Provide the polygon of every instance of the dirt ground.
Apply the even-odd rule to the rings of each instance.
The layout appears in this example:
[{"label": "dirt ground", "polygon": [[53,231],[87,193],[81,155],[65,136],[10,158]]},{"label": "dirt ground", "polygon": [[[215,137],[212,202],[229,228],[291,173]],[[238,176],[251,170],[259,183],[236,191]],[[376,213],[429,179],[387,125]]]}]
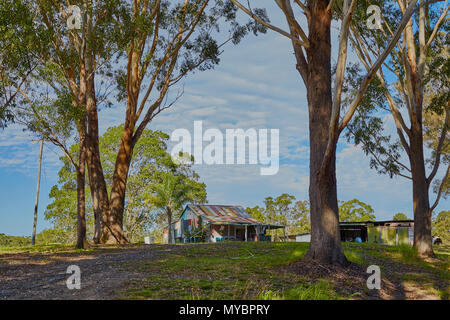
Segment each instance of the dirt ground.
[{"label": "dirt ground", "polygon": [[[122,264],[134,261],[150,261],[175,250],[182,250],[181,246],[158,245],[146,245],[148,246],[132,247],[125,249],[98,249],[90,253],[36,253],[0,254],[0,299],[87,299],[114,299],[118,290],[131,279],[139,278],[141,274],[137,271],[121,268]],[[81,273],[81,289],[68,290],[66,283],[70,274],[65,273],[70,265],[76,265],[80,267]]]},{"label": "dirt ground", "polygon": [[[119,298],[119,293],[128,287],[131,280],[147,278],[149,274],[140,268],[131,267],[143,263],[151,263],[169,254],[181,255],[187,252],[192,245],[149,245],[133,246],[129,245],[122,248],[114,248],[102,247],[86,252],[20,253],[0,253],[0,300],[15,299],[61,299],[65,300],[76,299],[114,299]],[[364,254],[364,261],[368,264],[384,265],[383,290],[375,292],[364,292],[362,297],[355,296],[356,299],[440,299],[435,290],[425,289],[417,286],[417,282],[412,281],[408,282],[403,279],[405,274],[425,276],[429,284],[436,289],[443,290],[449,290],[449,282],[438,275],[429,273],[419,267],[391,262]],[[364,268],[360,265],[354,264],[350,268],[344,269],[334,266],[327,266],[317,265],[304,260],[300,260],[281,268],[277,272],[289,272],[304,276],[313,282],[319,279],[325,279],[333,284],[335,288],[339,288],[349,294],[356,292],[358,288],[364,287],[367,275]],[[70,275],[65,272],[70,265],[77,265],[81,271],[81,290],[68,290],[66,282]]]}]

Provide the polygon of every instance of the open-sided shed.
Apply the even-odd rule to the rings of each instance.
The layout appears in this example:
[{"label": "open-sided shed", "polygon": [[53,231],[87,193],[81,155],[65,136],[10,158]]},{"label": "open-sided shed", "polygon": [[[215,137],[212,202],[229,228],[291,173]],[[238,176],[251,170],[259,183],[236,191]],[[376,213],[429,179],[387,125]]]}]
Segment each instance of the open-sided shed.
[{"label": "open-sided shed", "polygon": [[354,222],[340,222],[341,238],[342,241],[355,241],[356,237],[361,238],[362,242],[376,243],[394,245],[402,245],[400,244],[412,245],[413,239],[414,220],[403,220],[399,221],[389,220],[387,221],[376,221]]}]

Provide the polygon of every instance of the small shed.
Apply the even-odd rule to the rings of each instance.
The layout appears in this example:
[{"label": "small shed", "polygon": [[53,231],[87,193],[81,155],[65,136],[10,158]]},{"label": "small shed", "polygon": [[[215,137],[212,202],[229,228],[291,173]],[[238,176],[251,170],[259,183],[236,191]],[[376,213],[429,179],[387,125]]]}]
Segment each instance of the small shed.
[{"label": "small shed", "polygon": [[413,245],[414,224],[414,220],[403,220],[399,221],[391,220],[385,221],[376,221],[354,222],[340,222],[341,241],[354,242],[357,237],[361,238],[362,242],[376,243],[392,245]]},{"label": "small shed", "polygon": [[388,221],[367,222],[367,227],[368,243],[380,243],[392,245],[413,245],[414,231],[414,220],[406,220],[396,221],[390,220]]},{"label": "small shed", "polygon": [[[402,220],[400,221],[388,220],[386,221],[374,221],[352,222],[340,222],[340,231],[341,241],[346,242],[355,242],[358,237],[360,238],[362,242],[386,244],[391,245],[413,245],[414,225],[414,220]],[[311,234],[307,233],[296,235],[296,242],[311,242]]]}]

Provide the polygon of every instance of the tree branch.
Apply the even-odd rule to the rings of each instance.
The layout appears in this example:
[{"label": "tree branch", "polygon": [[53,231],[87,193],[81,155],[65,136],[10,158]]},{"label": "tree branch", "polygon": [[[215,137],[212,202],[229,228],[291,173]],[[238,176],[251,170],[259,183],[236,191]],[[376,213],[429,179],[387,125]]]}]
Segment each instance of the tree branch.
[{"label": "tree branch", "polygon": [[385,50],[372,67],[362,82],[359,91],[350,106],[349,109],[344,116],[341,123],[339,127],[339,134],[346,127],[348,123],[351,119],[356,109],[361,101],[366,90],[371,80],[379,68],[386,58],[394,48],[403,31],[405,27],[408,23],[414,11],[417,0],[412,0],[401,21],[396,31],[394,36]]},{"label": "tree branch", "polygon": [[[431,35],[426,44],[426,48],[428,48],[431,44],[437,34],[438,31],[440,26],[446,17],[449,10],[450,6],[449,6],[444,9],[440,17],[436,23]],[[446,0],[444,6],[445,7],[447,3],[447,0]]]},{"label": "tree branch", "polygon": [[430,174],[427,179],[427,187],[429,187],[437,172],[439,167],[440,163],[442,148],[444,144],[446,136],[447,131],[449,126],[450,102],[447,105],[445,119],[440,138],[436,149],[436,153],[435,160],[432,172]]},{"label": "tree branch", "polygon": [[430,216],[436,207],[438,204],[442,194],[443,188],[447,179],[448,179],[449,175],[450,167],[450,163],[447,167],[446,173],[443,178],[440,185],[436,199],[434,203],[431,207],[429,213]]},{"label": "tree branch", "polygon": [[235,0],[229,0],[235,5],[252,18],[257,22],[266,27],[294,41],[298,42],[298,43],[308,49],[309,45],[303,41],[299,39],[294,37],[288,33],[281,29],[266,22],[254,14],[249,9],[242,5],[239,1]]},{"label": "tree branch", "polygon": [[341,103],[342,87],[344,80],[347,55],[349,32],[349,27],[351,20],[353,11],[358,0],[344,0],[343,16],[339,39],[339,54],[336,73],[334,89],[334,94],[329,129],[329,133],[327,146],[322,163],[321,170],[322,174],[326,172],[325,168],[328,164],[331,158],[338,135],[338,130],[340,110]]}]

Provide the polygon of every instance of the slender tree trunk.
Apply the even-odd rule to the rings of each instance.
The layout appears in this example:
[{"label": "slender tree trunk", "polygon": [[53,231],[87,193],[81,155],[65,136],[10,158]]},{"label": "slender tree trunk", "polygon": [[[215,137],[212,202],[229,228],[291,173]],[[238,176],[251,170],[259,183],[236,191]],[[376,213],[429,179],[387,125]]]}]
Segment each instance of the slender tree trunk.
[{"label": "slender tree trunk", "polygon": [[[85,207],[85,183],[86,153],[86,115],[83,114],[76,125],[80,140],[79,161],[77,169],[76,167],[77,179],[77,238],[76,249],[87,249]],[[78,107],[84,108],[88,88],[86,76],[86,65],[82,62],[80,68],[79,100],[82,105]]]},{"label": "slender tree trunk", "polygon": [[99,143],[98,112],[95,97],[95,88],[93,80],[89,80],[88,83],[90,89],[87,95],[87,101],[86,105],[88,130],[87,135],[87,158],[89,179],[93,204],[93,208],[95,220],[94,241],[96,243],[102,243],[111,242],[112,235],[108,226],[109,208],[109,200],[106,183],[100,157]]},{"label": "slender tree trunk", "polygon": [[33,224],[32,241],[32,245],[35,245],[36,232],[37,224],[38,207],[39,199],[40,186],[41,170],[42,159],[43,151],[43,138],[40,143],[39,161],[38,166],[38,174],[37,185],[36,198],[34,210],[34,220]]},{"label": "slender tree trunk", "polygon": [[429,189],[427,183],[423,149],[423,139],[422,126],[417,127],[413,127],[411,131],[410,146],[410,159],[412,179],[413,189],[413,200],[414,222],[414,247],[416,247],[420,256],[423,257],[431,257],[435,255],[432,248],[431,225],[431,216],[429,198]]},{"label": "slender tree trunk", "polygon": [[109,225],[114,236],[115,241],[119,243],[127,243],[123,230],[123,214],[125,205],[126,187],[129,170],[134,146],[133,141],[133,127],[125,122],[124,130],[115,165],[115,169],[113,177],[113,181],[110,198],[110,206]]},{"label": "slender tree trunk", "polygon": [[94,173],[92,167],[92,156],[89,151],[90,147],[87,145],[87,162],[88,174],[91,196],[92,200],[92,204],[94,216],[94,234],[93,239],[94,243],[99,244],[101,236],[101,218],[102,216],[99,204],[99,198],[97,190],[93,185],[94,177]]},{"label": "slender tree trunk", "polygon": [[309,195],[311,207],[311,242],[307,257],[325,263],[336,263],[346,266],[348,262],[342,250],[340,236],[335,165],[335,148],[329,164],[325,166],[325,172],[320,172],[328,140],[332,106],[331,71],[331,41],[330,36],[331,14],[326,10],[329,0],[310,1],[309,8],[312,14],[308,20],[310,47],[306,50],[308,62],[308,80],[306,84],[307,92],[309,115],[310,145],[310,180]]},{"label": "slender tree trunk", "polygon": [[[87,138],[86,138],[88,170],[95,221],[94,243],[102,243],[113,242],[111,232],[109,225],[109,200],[107,188],[100,157],[99,142],[98,112],[95,91],[95,74],[94,57],[91,48],[91,44],[87,41],[87,55],[85,60],[86,64],[86,102],[87,128]],[[89,31],[92,32],[92,16],[88,15],[86,23]]]},{"label": "slender tree trunk", "polygon": [[79,164],[77,172],[77,240],[76,249],[87,249],[86,229],[85,208],[85,174],[86,152],[86,138],[84,134],[80,136],[80,145],[79,160]]},{"label": "slender tree trunk", "polygon": [[171,207],[167,207],[168,223],[168,244],[172,244],[173,241],[172,236],[172,212],[170,208]]}]

